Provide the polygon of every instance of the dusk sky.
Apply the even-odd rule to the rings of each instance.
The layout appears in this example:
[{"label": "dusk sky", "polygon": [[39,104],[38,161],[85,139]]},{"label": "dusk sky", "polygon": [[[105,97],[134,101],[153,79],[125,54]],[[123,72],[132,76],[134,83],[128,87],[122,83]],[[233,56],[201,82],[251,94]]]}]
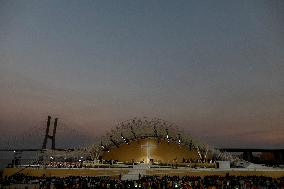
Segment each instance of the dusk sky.
[{"label": "dusk sky", "polygon": [[[136,117],[156,117],[175,123],[188,132],[195,138],[216,147],[233,147],[284,148],[284,0],[230,0],[174,1],[122,0],[83,1],[45,0],[38,1],[24,0],[0,0],[0,132],[2,141],[9,137],[20,136],[34,127],[44,127],[48,115],[59,118],[59,130],[61,124],[77,130],[91,138],[101,136],[119,122]],[[80,138],[72,140],[80,143]]]}]

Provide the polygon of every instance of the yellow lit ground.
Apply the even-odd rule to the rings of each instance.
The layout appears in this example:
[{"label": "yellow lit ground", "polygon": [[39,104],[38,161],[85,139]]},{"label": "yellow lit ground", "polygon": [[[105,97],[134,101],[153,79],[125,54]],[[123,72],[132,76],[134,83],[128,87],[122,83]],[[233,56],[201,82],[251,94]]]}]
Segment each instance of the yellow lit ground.
[{"label": "yellow lit ground", "polygon": [[[183,146],[179,146],[178,144],[174,143],[169,143],[163,140],[159,142],[154,139],[143,139],[131,142],[129,145],[125,144],[120,145],[119,148],[115,148],[110,150],[110,152],[104,152],[103,159],[108,160],[117,160],[121,162],[139,162],[144,161],[145,163],[149,163],[149,159],[153,159],[154,162],[165,163],[172,163],[176,159],[177,162],[182,162],[183,158],[187,159],[198,160],[198,154],[195,148],[190,149]],[[147,158],[147,147],[148,145],[148,154],[149,158]]]}]

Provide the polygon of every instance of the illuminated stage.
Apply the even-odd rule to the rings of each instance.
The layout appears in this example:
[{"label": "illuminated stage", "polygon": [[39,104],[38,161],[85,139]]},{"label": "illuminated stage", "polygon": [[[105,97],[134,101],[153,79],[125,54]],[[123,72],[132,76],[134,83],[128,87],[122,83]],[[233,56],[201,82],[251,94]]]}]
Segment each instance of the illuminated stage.
[{"label": "illuminated stage", "polygon": [[[89,146],[71,151],[49,150],[45,150],[40,159],[36,163],[25,166],[4,169],[3,175],[9,176],[19,172],[34,176],[56,176],[60,177],[73,176],[104,176],[121,177],[125,180],[137,180],[139,175],[170,175],[183,176],[187,175],[195,176],[216,175],[225,176],[227,172],[231,175],[241,175],[245,176],[252,175],[259,175],[278,178],[284,176],[284,169],[275,169],[262,166],[251,167],[252,164],[230,154],[221,152],[217,149],[204,144],[192,138],[189,133],[181,130],[172,123],[158,119],[150,119],[144,118],[130,120],[121,123],[105,135],[99,138],[98,142]],[[242,164],[243,168],[230,168],[231,164],[237,167]]]},{"label": "illuminated stage", "polygon": [[198,161],[198,153],[196,149],[190,149],[183,146],[179,146],[178,144],[174,143],[169,143],[164,140],[158,141],[155,139],[139,139],[141,140],[134,141],[128,144],[123,144],[118,147],[120,148],[115,148],[104,152],[102,158],[106,160],[117,160],[120,162],[125,162],[129,163],[133,162],[156,163],[165,163],[169,164],[174,163],[174,161],[180,162],[188,160],[194,161]]}]

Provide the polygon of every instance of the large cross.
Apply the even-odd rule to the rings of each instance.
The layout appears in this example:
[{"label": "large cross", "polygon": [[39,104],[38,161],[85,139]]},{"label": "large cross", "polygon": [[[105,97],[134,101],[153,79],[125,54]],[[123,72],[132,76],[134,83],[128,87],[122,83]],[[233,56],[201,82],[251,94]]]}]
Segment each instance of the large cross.
[{"label": "large cross", "polygon": [[141,145],[141,148],[146,148],[147,154],[147,162],[148,164],[150,159],[151,159],[150,155],[151,151],[151,149],[156,147],[156,145],[152,145],[148,143],[148,140],[146,144],[147,145]]}]

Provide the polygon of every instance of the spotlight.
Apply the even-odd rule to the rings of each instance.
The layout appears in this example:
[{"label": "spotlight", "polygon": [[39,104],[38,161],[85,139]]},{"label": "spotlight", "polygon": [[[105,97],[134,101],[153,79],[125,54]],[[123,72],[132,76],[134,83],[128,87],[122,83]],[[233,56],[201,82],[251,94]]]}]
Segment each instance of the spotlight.
[{"label": "spotlight", "polygon": [[102,142],[101,143],[101,148],[104,149],[105,149],[105,148]]},{"label": "spotlight", "polygon": [[121,136],[125,143],[128,144],[130,144],[128,142],[129,140],[122,135],[122,134],[121,132]]},{"label": "spotlight", "polygon": [[166,137],[168,144],[170,142],[169,137],[168,129],[166,129]]},{"label": "spotlight", "polygon": [[181,137],[179,133],[178,135],[178,143],[180,146],[181,142]]}]

